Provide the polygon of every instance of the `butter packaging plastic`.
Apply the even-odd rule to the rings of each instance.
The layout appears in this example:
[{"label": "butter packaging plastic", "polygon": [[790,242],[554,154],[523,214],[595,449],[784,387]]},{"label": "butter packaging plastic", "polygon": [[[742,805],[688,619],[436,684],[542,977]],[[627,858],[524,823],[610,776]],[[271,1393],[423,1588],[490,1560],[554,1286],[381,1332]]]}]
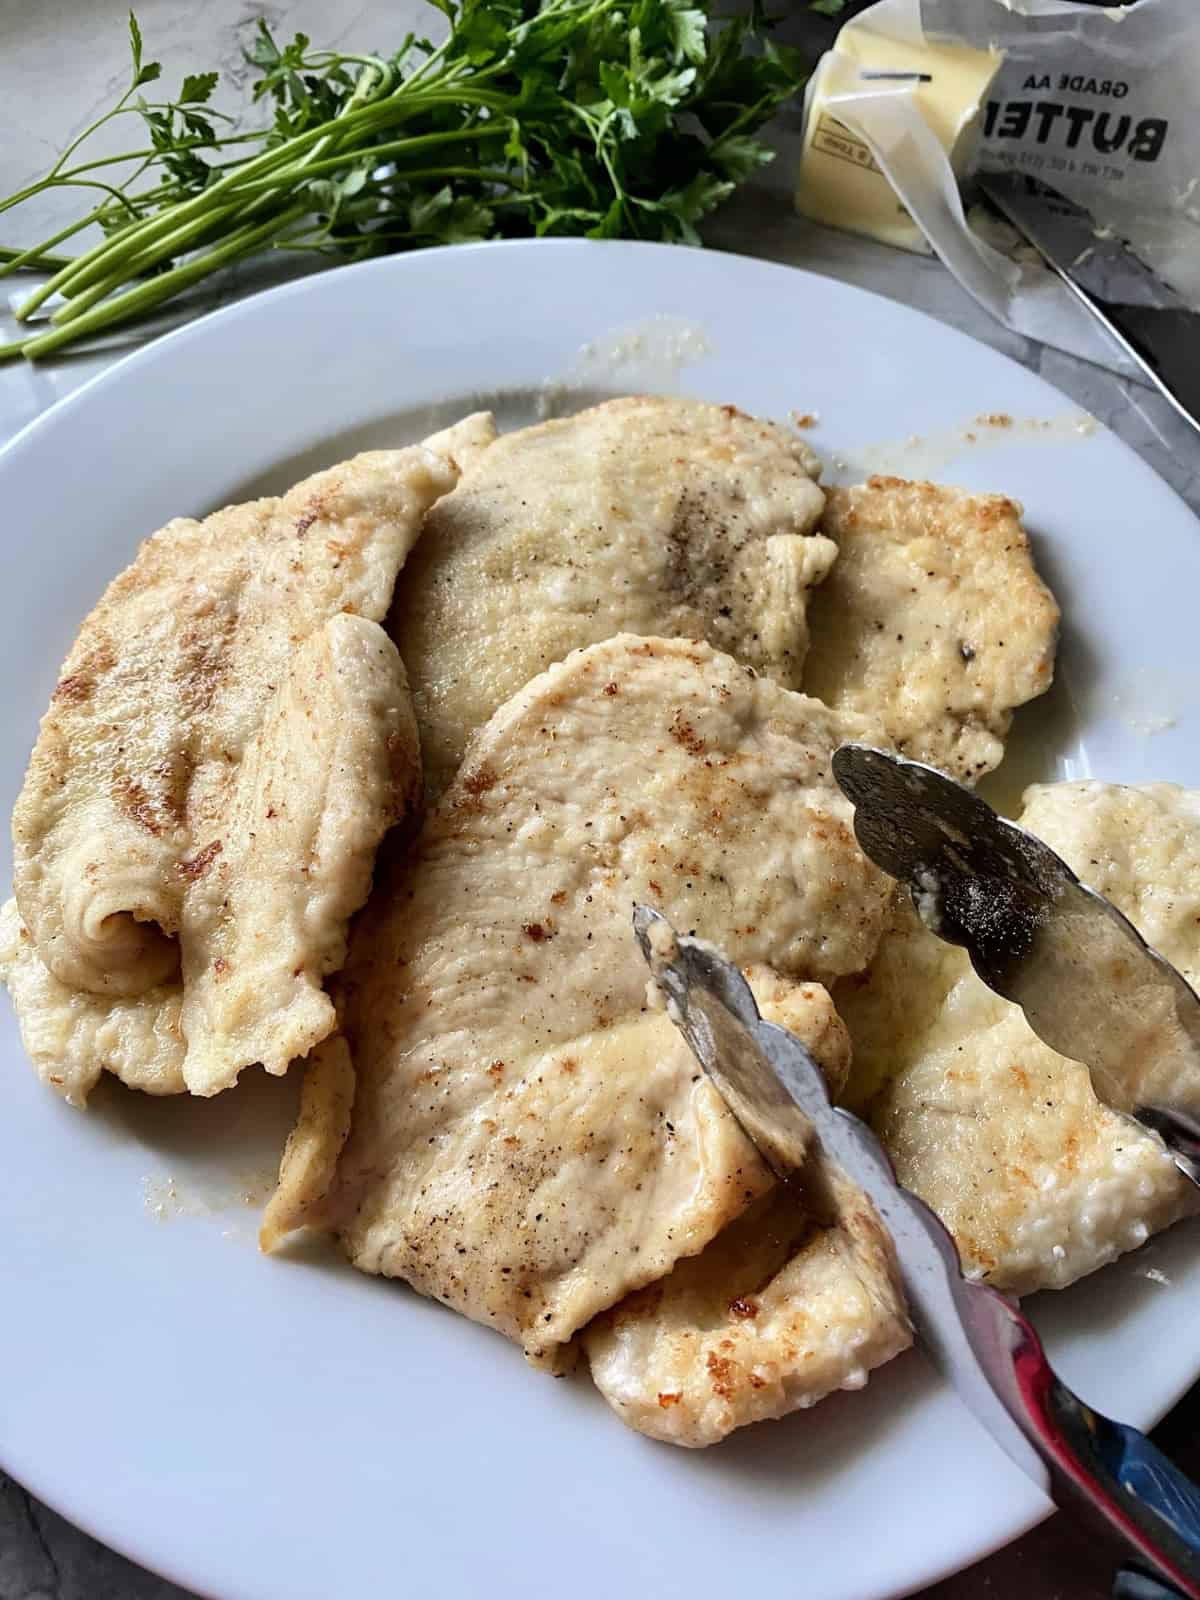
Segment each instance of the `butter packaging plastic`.
[{"label": "butter packaging plastic", "polygon": [[912,250],[934,250],[967,291],[1010,328],[1123,372],[1135,370],[1062,286],[1024,250],[1005,254],[988,241],[1002,237],[993,224],[974,229],[964,210],[961,187],[973,168],[1022,172],[1041,178],[1091,213],[1099,230],[1110,229],[1129,241],[1177,292],[1200,310],[1200,0],[1140,0],[1121,6],[1066,0],[881,0],[846,23],[810,81],[795,202],[802,215]]}]

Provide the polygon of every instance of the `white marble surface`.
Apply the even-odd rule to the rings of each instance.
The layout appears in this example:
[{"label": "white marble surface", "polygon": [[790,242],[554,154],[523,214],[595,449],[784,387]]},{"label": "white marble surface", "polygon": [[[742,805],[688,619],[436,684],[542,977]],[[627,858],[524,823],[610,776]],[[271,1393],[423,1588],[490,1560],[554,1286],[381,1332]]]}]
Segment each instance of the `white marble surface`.
[{"label": "white marble surface", "polygon": [[[797,139],[794,119],[776,132],[781,158],[762,181],[728,208],[710,231],[713,244],[827,273],[928,311],[1040,372],[1133,446],[1200,511],[1200,439],[1156,393],[1015,335],[989,319],[935,261],[896,252],[802,222],[791,213],[787,193]],[[0,194],[10,193],[50,163],[61,141],[95,117],[124,85],[126,62],[126,0],[0,0]],[[170,83],[185,71],[219,64],[228,94],[246,80],[239,49],[260,14],[283,33],[302,28],[321,41],[387,46],[422,9],[421,0],[311,0],[206,0],[187,6],[177,0],[142,0],[138,7],[148,58],[162,58]],[[0,1473],[0,1600],[184,1600],[183,1590],[137,1569],[75,1529]],[[0,367],[0,443],[112,359],[119,351],[52,362],[35,369],[21,363]],[[58,196],[0,217],[0,243],[35,243],[62,212]],[[798,16],[785,31],[817,46],[829,30],[819,19]],[[256,268],[221,290],[222,296],[259,288],[272,274]],[[0,311],[8,305],[14,284],[0,279]]]}]

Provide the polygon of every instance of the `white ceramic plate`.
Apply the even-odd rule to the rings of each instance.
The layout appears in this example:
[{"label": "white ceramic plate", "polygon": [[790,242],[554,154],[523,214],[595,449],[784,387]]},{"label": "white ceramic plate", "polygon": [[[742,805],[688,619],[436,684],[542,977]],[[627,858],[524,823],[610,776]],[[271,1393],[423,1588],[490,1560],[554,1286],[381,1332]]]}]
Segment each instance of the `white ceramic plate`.
[{"label": "white ceramic plate", "polygon": [[[108,1085],[80,1115],[38,1086],[3,1004],[0,1139],[0,1461],[35,1493],[135,1559],[219,1600],[323,1600],[391,1595],[610,1600],[615,1588],[668,1600],[724,1600],[731,1592],[862,1600],[904,1593],[1014,1537],[1046,1506],[913,1354],[806,1415],[748,1430],[710,1452],[686,1453],[629,1434],[581,1379],[555,1383],[525,1368],[515,1348],[399,1286],[358,1276],[323,1247],[268,1261],[254,1251],[255,1211],[286,1127],[296,1086],[253,1075],[212,1103],[154,1102]],[[594,390],[673,388],[783,418],[793,407],[820,417],[810,438],[843,477],[874,463],[1018,496],[1067,619],[1057,685],[1049,700],[1017,721],[1015,774],[1200,781],[1190,672],[1200,580],[1200,528],[1180,500],[1104,429],[1080,433],[1077,408],[1023,369],[904,307],[818,277],[727,256],[631,245],[560,242],[438,250],[312,278],[218,313],[143,350],[53,408],[0,457],[7,564],[0,602],[0,813],[11,809],[38,718],[79,620],[146,534],[177,513],[201,513],[367,446],[405,441],[485,400],[511,425]],[[1033,1309],[1064,1375],[1092,1403],[1143,1426],[1163,1412],[1199,1371],[1200,1237],[1187,1226],[1149,1247],[1146,1252]],[[972,424],[978,414],[1007,414],[1011,426]]]}]

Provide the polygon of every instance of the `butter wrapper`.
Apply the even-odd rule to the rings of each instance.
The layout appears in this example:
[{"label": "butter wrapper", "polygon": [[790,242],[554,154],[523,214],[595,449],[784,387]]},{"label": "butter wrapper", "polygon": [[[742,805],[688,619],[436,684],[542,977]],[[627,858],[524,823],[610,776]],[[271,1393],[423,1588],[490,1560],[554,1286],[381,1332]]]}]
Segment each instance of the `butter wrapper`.
[{"label": "butter wrapper", "polygon": [[928,253],[934,248],[906,202],[906,168],[916,161],[935,175],[947,170],[956,183],[966,175],[977,143],[985,96],[1004,59],[998,50],[930,41],[922,30],[918,0],[886,0],[844,24],[835,47],[822,58],[808,86],[805,105],[805,130],[796,195],[796,208],[810,219],[855,231],[911,251]]},{"label": "butter wrapper", "polygon": [[1068,291],[1003,225],[965,213],[960,189],[974,169],[1017,171],[1040,177],[1091,212],[1099,229],[1117,231],[1191,304],[1200,309],[1200,100],[1200,16],[1193,0],[1141,0],[1121,8],[1067,0],[880,0],[846,24],[810,81],[795,206],[806,216],[913,250],[933,250],[981,305],[1014,330],[1138,379],[1141,372]]}]

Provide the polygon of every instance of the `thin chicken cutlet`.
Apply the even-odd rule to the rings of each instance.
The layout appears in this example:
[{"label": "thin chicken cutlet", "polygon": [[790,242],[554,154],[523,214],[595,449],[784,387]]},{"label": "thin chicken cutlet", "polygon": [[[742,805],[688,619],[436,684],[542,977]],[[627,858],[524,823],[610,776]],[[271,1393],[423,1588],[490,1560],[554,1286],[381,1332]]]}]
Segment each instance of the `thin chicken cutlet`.
[{"label": "thin chicken cutlet", "polygon": [[[484,729],[413,850],[376,895],[359,925],[343,986],[344,1028],[357,1075],[350,1128],[331,1193],[306,1170],[302,1185],[362,1270],[395,1275],[521,1343],[531,1361],[556,1367],[591,1318],[702,1249],[774,1182],[662,1012],[647,1005],[647,975],[628,920],[635,900],[660,904],[676,923],[710,936],[751,971],[763,1000],[821,1033],[832,1025],[823,983],[863,967],[873,952],[890,897],[887,883],[859,852],[829,765],[833,749],[865,726],[760,678],[703,644],[623,636],[578,652],[528,685]],[[297,1141],[308,1169],[312,1145],[303,1131]],[[303,1206],[272,1226],[306,1221]]]},{"label": "thin chicken cutlet", "polygon": [[829,490],[821,528],[838,549],[831,575],[810,606],[811,643],[803,680],[804,690],[831,705],[872,717],[897,749],[972,784],[1000,763],[1014,708],[1045,692],[1052,680],[1059,619],[1058,605],[1036,572],[1017,504],[1007,498],[890,477],[872,477],[863,485]]},{"label": "thin chicken cutlet", "polygon": [[[889,1149],[901,1180],[928,1201],[951,1228],[968,1271],[1015,1294],[1068,1285],[1197,1207],[1197,1195],[1158,1140],[1097,1100],[1087,1068],[1055,1053],[1035,1035],[1019,1009],[982,985],[963,951],[945,945],[925,930],[909,907],[901,903],[867,976],[837,986],[837,1002],[851,1033],[855,1054],[851,1090]],[[1060,852],[1085,883],[1105,894],[1194,985],[1200,978],[1200,795],[1163,784],[1136,788],[1091,781],[1037,786],[1028,791],[1021,824]],[[1177,1103],[1200,1115],[1200,1082],[1177,1085]]]},{"label": "thin chicken cutlet", "polygon": [[[376,846],[387,828],[416,805],[421,788],[417,737],[403,664],[382,627],[396,577],[432,504],[457,480],[453,431],[439,438],[447,454],[418,447],[362,455],[301,483],[282,498],[229,507],[200,522],[178,519],[150,538],[85,621],[44,718],[13,820],[16,904],[0,956],[30,1051],[44,1080],[80,1103],[105,1067],[140,1088],[210,1094],[228,1086],[254,1061],[279,1074],[330,1032],[336,1019],[323,982],[343,961],[347,921],[367,895]],[[460,435],[470,444],[478,419],[470,419]]]},{"label": "thin chicken cutlet", "polygon": [[452,778],[475,731],[531,678],[573,650],[623,632],[701,639],[790,688],[799,688],[807,645],[806,608],[809,591],[825,577],[836,551],[814,528],[824,505],[815,456],[795,432],[726,407],[671,396],[615,399],[573,416],[503,435],[472,460],[458,489],[430,512],[425,534],[398,585],[390,626],[411,678],[430,794],[436,796]]}]

